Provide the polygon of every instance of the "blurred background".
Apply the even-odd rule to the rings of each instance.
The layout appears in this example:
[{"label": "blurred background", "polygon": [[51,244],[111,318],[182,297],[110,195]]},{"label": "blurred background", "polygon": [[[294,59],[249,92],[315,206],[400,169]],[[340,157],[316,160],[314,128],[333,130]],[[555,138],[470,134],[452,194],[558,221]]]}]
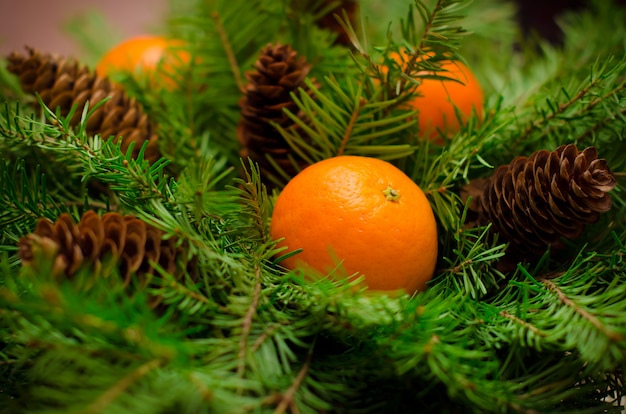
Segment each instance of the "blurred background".
[{"label": "blurred background", "polygon": [[[106,43],[114,44],[124,38],[143,33],[156,31],[168,12],[168,0],[0,0],[0,54],[5,55],[12,51],[23,51],[24,46],[28,45],[44,51],[66,55],[80,55],[85,52],[76,41],[72,33],[78,31],[91,31],[107,34]],[[564,10],[579,7],[584,4],[584,0],[517,0],[519,12],[518,17],[521,24],[529,31],[535,31],[545,38],[555,42],[559,42],[560,34],[553,17]],[[361,0],[365,1],[380,1],[378,0]]]},{"label": "blurred background", "polygon": [[5,55],[12,51],[23,51],[25,45],[50,52],[65,55],[76,55],[82,52],[79,44],[75,42],[71,34],[78,24],[106,34],[111,45],[117,40],[147,32],[160,25],[166,14],[168,0],[0,0],[0,54]]}]

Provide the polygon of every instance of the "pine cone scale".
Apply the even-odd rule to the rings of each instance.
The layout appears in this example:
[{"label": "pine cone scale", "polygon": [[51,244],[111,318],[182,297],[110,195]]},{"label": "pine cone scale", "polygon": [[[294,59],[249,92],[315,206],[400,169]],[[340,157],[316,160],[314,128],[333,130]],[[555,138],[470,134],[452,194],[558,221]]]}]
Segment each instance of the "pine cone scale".
[{"label": "pine cone scale", "polygon": [[263,67],[256,66],[262,74],[269,78],[273,78],[277,80],[287,75],[290,65],[284,61],[272,61],[267,57],[262,61],[267,66]]},{"label": "pine cone scale", "polygon": [[145,244],[145,231],[142,238],[142,234],[133,233],[129,233],[128,237],[126,241],[124,250],[122,254],[122,257],[126,258],[127,265],[126,272],[129,274],[137,271],[142,263],[144,258],[144,254],[143,247]]},{"label": "pine cone scale", "polygon": [[255,88],[255,92],[261,96],[257,99],[261,102],[265,102],[267,98],[267,100],[277,100],[281,98],[285,98],[286,93],[284,88],[279,86],[271,85],[259,85]]},{"label": "pine cone scale", "polygon": [[25,82],[32,83],[32,85],[27,92],[32,93],[39,91],[50,89],[54,87],[55,79],[54,73],[51,71],[32,71],[29,76],[24,78],[20,78],[20,81]]},{"label": "pine cone scale", "polygon": [[[553,199],[555,198],[562,201],[566,201],[566,198],[561,189],[564,183],[561,176],[554,175],[552,179],[550,186],[549,194]],[[565,191],[567,191],[567,182],[565,182]]]},{"label": "pine cone scale", "polygon": [[68,87],[68,90],[72,90],[72,89],[81,91],[90,89],[91,87],[95,90],[99,90],[102,88],[102,84],[100,85],[96,85],[96,78],[95,78],[89,74],[82,74],[76,78],[72,87]]},{"label": "pine cone scale", "polygon": [[82,240],[83,244],[83,249],[84,255],[86,260],[91,261],[95,260],[97,256],[97,253],[101,248],[100,238],[96,235],[92,229],[88,228],[81,228],[80,240]]},{"label": "pine cone scale", "polygon": [[103,217],[103,225],[105,228],[105,238],[110,241],[115,247],[115,252],[120,255],[123,251],[127,236],[126,230],[126,225],[124,221],[124,217],[118,214],[112,213],[106,213]]},{"label": "pine cone scale", "polygon": [[70,251],[72,248],[72,242],[79,234],[78,230],[73,224],[69,215],[62,215],[55,225],[53,230],[57,237],[58,242],[62,250],[66,251]]},{"label": "pine cone scale", "polygon": [[[74,81],[66,72],[57,77],[54,81],[50,89],[50,94],[53,96],[64,93],[64,92],[71,91],[74,85]],[[35,90],[40,90],[44,88],[40,88]]]},{"label": "pine cone scale", "polygon": [[309,69],[305,70],[298,70],[285,75],[280,78],[278,85],[283,86],[289,88],[293,88],[298,86],[302,84],[308,75]]}]

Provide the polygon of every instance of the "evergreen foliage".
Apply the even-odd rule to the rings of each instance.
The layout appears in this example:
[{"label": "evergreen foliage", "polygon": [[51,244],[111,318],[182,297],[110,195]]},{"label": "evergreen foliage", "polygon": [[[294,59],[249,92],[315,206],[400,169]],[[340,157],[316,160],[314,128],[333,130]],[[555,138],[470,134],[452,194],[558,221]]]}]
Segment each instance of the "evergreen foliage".
[{"label": "evergreen foliage", "polygon": [[[473,412],[576,413],[619,412],[626,388],[626,202],[623,196],[626,142],[626,9],[611,2],[590,2],[587,9],[561,17],[565,44],[557,46],[519,36],[512,4],[493,0],[361,1],[362,27],[342,21],[355,46],[350,49],[334,44],[335,34],[315,26],[315,17],[286,0],[171,1],[170,18],[163,24],[162,33],[184,40],[195,64],[181,70],[177,89],[155,90],[130,77],[118,80],[158,125],[162,158],[153,164],[99,135],[88,136],[85,125],[94,108],[85,107],[78,126],[69,125],[74,113],[62,116],[35,97],[26,96],[1,61],[0,70],[0,389],[0,413],[156,413]],[[277,189],[269,194],[257,164],[240,158],[236,132],[244,71],[251,68],[264,45],[277,42],[290,45],[312,63],[310,92],[292,94],[303,116],[289,114],[301,129],[280,132],[296,154],[311,162],[342,154],[366,155],[391,160],[425,190],[439,223],[440,258],[435,277],[423,293],[391,297],[355,289],[357,280],[311,279],[300,270],[288,271],[280,266],[281,254],[269,236],[269,221]],[[497,166],[538,149],[551,150],[566,143],[595,147],[618,178],[611,209],[578,240],[569,241],[567,254],[552,257],[549,250],[537,264],[522,263],[506,274],[497,267],[507,245],[488,235],[489,226],[465,229],[466,206],[457,192],[469,179],[489,176]],[[146,289],[123,289],[117,268],[105,265],[97,275],[84,270],[68,281],[53,276],[54,257],[39,254],[37,272],[21,266],[17,245],[42,216],[54,221],[64,212],[77,220],[88,209],[132,214],[188,245],[185,261],[194,259],[195,274],[172,275],[158,268]],[[483,122],[473,117],[442,146],[418,141],[416,124],[405,120],[414,113],[400,105],[417,94],[424,68],[437,71],[443,57],[471,62],[488,96]],[[404,46],[413,52],[404,68],[390,56]],[[78,33],[84,45],[97,44],[100,33]],[[148,297],[162,297],[161,306],[151,310]]]}]

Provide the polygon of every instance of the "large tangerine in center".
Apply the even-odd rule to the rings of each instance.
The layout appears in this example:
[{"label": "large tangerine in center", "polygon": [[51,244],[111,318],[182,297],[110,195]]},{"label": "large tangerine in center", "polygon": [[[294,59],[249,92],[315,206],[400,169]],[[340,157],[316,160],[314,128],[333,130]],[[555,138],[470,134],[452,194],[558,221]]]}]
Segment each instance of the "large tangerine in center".
[{"label": "large tangerine in center", "polygon": [[436,266],[438,245],[436,221],[431,207],[423,191],[402,171],[388,162],[374,158],[357,156],[338,156],[308,166],[288,183],[277,198],[273,212],[271,226],[272,239],[282,239],[277,245],[288,251],[303,250],[281,262],[287,269],[310,268],[325,274],[330,273],[340,262],[347,275],[358,273],[364,275],[366,285],[371,290],[392,291],[403,290],[409,293],[425,289],[427,281],[432,278]]}]

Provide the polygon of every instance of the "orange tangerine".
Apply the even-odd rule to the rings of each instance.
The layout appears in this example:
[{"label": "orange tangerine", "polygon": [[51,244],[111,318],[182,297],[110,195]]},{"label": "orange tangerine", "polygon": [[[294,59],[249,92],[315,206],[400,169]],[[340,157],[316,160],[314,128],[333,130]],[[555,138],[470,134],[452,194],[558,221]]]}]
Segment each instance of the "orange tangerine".
[{"label": "orange tangerine", "polygon": [[310,165],[293,178],[280,193],[276,201],[271,222],[271,235],[285,251],[303,250],[280,262],[289,269],[304,268],[328,274],[340,261],[347,275],[362,274],[369,289],[379,291],[404,291],[412,294],[416,291],[424,290],[428,281],[432,278],[437,260],[438,244],[436,219],[424,192],[402,171],[388,162],[374,158],[358,156],[338,156]]},{"label": "orange tangerine", "polygon": [[[113,47],[101,58],[96,67],[96,73],[100,76],[110,76],[115,73],[122,72],[131,73],[136,75],[147,76],[153,86],[161,84],[170,90],[175,87],[177,81],[169,75],[182,64],[189,65],[191,58],[188,52],[180,48],[185,44],[181,40],[170,39],[160,36],[144,35],[127,39]],[[159,71],[159,76],[154,75]]]},{"label": "orange tangerine", "polygon": [[[441,66],[442,72],[432,73],[450,79],[442,80],[425,78],[420,80],[420,84],[417,89],[417,95],[406,104],[412,109],[418,110],[418,121],[420,136],[436,142],[440,142],[441,133],[445,136],[454,135],[461,127],[460,119],[464,123],[471,115],[474,110],[478,117],[482,118],[484,95],[481,85],[468,67],[460,61],[442,61]],[[403,59],[397,54],[391,54],[392,58],[402,64],[408,59]]]}]

